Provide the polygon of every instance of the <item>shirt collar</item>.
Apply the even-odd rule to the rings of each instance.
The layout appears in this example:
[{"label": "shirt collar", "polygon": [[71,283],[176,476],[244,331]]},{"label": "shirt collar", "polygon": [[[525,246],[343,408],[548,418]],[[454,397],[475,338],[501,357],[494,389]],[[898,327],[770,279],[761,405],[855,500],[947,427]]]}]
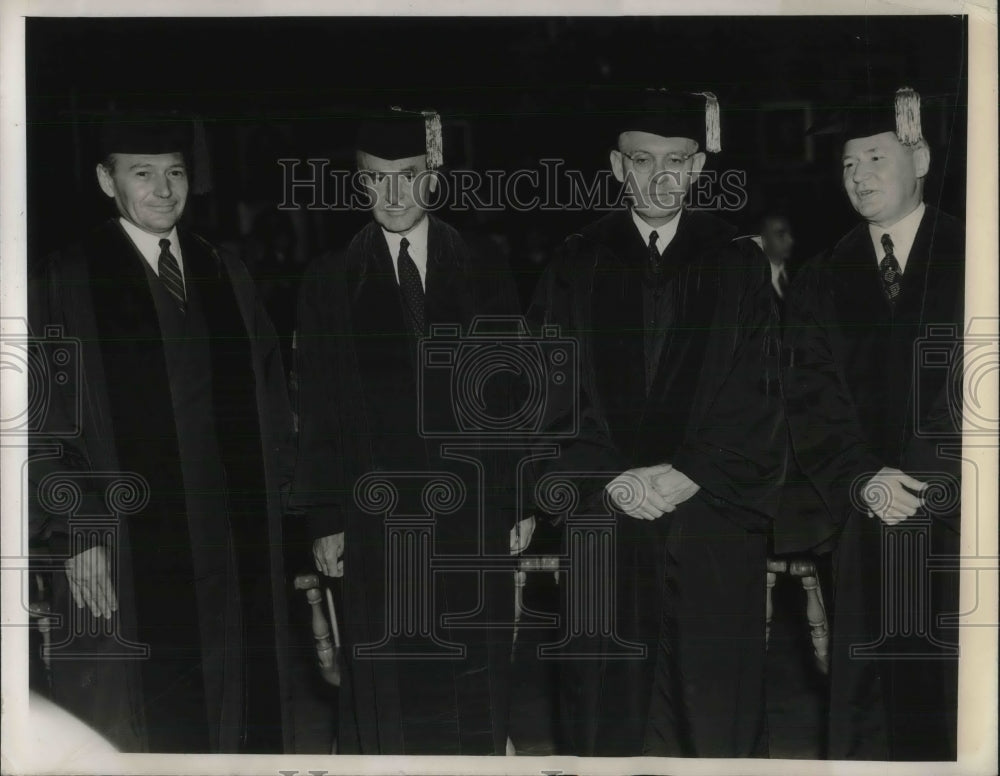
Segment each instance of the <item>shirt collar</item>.
[{"label": "shirt collar", "polygon": [[650,234],[655,230],[658,236],[656,244],[656,248],[661,256],[665,249],[675,237],[683,211],[679,211],[676,216],[666,224],[662,226],[654,228],[647,223],[632,209],[629,210],[633,221],[641,236],[644,244],[648,245]]},{"label": "shirt collar", "polygon": [[901,271],[905,271],[906,264],[921,221],[926,208],[922,201],[914,211],[889,228],[883,228],[869,223],[870,236],[875,250],[876,259],[879,265],[886,254],[881,242],[883,234],[889,234],[893,244],[893,252],[900,266]]},{"label": "shirt collar", "polygon": [[408,241],[408,253],[413,260],[418,270],[422,285],[426,288],[427,248],[429,227],[429,218],[425,215],[421,220],[409,233],[405,234],[390,232],[382,228],[382,232],[387,242],[398,284],[399,280],[398,261],[401,240],[405,237]]},{"label": "shirt collar", "polygon": [[[159,243],[162,237],[145,231],[123,217],[119,217],[119,222],[137,249],[154,272],[159,276],[159,257],[161,250]],[[183,262],[176,225],[165,239],[169,239],[171,252],[177,260],[183,280],[184,275]]]}]

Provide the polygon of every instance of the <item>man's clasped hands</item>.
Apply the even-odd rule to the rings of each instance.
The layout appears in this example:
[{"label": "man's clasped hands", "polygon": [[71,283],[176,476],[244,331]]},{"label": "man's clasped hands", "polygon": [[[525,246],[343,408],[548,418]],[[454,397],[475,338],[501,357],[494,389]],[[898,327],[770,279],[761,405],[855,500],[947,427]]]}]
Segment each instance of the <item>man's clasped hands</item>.
[{"label": "man's clasped hands", "polygon": [[634,518],[646,520],[654,520],[666,513],[672,512],[681,504],[696,494],[700,487],[684,474],[669,464],[661,464],[653,466],[637,468],[626,471],[608,483],[605,488],[616,508]]}]

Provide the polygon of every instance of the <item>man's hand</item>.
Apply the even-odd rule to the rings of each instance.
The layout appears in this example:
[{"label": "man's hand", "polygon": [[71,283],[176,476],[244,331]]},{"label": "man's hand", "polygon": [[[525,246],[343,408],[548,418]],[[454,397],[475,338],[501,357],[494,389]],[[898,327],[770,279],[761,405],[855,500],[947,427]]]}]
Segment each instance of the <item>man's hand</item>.
[{"label": "man's hand", "polygon": [[668,464],[665,471],[653,477],[653,484],[656,491],[667,503],[670,508],[666,511],[673,511],[678,506],[693,496],[700,490],[700,486],[694,482],[683,473]]},{"label": "man's hand", "polygon": [[111,578],[110,562],[103,546],[97,545],[73,556],[65,561],[65,568],[70,590],[78,608],[88,607],[95,617],[104,617],[109,619],[118,608],[117,596]]},{"label": "man's hand", "polygon": [[674,507],[659,494],[654,486],[654,479],[673,467],[668,464],[632,469],[623,473],[607,484],[605,488],[617,508],[623,512],[637,519],[654,520],[667,511],[673,511]]},{"label": "man's hand", "polygon": [[515,555],[519,554],[527,548],[533,535],[536,525],[535,517],[532,516],[520,521],[511,528],[510,535],[510,554]]},{"label": "man's hand", "polygon": [[315,540],[313,546],[314,559],[318,571],[329,577],[343,577],[344,531],[320,538]]},{"label": "man's hand", "polygon": [[927,487],[927,483],[918,480],[897,469],[890,467],[884,467],[867,482],[862,490],[862,496],[869,511],[869,516],[877,516],[888,525],[895,525],[914,515],[919,508],[923,506],[924,500],[917,495]]}]

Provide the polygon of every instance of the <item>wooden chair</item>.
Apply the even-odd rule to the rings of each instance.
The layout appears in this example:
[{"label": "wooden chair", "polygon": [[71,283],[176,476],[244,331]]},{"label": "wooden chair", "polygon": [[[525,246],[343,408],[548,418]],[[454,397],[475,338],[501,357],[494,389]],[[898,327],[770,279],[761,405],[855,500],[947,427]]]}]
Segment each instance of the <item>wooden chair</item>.
[{"label": "wooden chair", "polygon": [[[332,686],[339,687],[341,683],[339,660],[340,646],[339,630],[332,595],[329,589],[322,587],[319,573],[298,574],[293,581],[296,590],[304,590],[312,613],[312,629],[316,645],[318,665],[322,679]],[[326,602],[327,614],[323,611],[324,597]]]},{"label": "wooden chair", "polygon": [[800,580],[806,596],[806,616],[813,648],[815,664],[820,672],[826,675],[829,670],[829,630],[826,610],[814,560],[808,557],[772,558],[767,560],[766,638],[769,639],[770,629],[773,614],[772,593],[778,574],[787,574]]}]

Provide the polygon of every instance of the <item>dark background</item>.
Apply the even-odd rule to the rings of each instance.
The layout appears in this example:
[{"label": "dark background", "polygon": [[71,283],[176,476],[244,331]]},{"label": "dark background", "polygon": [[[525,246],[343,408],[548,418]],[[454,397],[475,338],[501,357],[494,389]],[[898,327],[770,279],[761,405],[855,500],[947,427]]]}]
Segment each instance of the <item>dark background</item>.
[{"label": "dark background", "polygon": [[[890,93],[903,84],[942,98],[941,106],[924,114],[924,131],[933,152],[926,200],[960,217],[964,216],[966,149],[966,24],[962,16],[871,17],[279,18],[197,19],[31,18],[26,22],[29,256],[38,256],[76,239],[111,210],[95,181],[94,129],[111,108],[134,107],[196,111],[203,119],[210,151],[212,190],[189,200],[189,220],[208,237],[239,246],[272,303],[279,328],[291,326],[289,307],[300,265],[324,250],[343,246],[368,217],[364,213],[280,211],[282,180],[277,158],[330,157],[332,167],[349,166],[357,111],[396,104],[415,109],[434,107],[446,115],[445,165],[480,169],[537,168],[541,158],[561,158],[587,175],[607,165],[608,137],[597,131],[591,87],[657,86],[715,91],[722,105],[722,153],[710,157],[709,167],[746,170],[750,200],[744,210],[721,215],[751,233],[758,213],[773,206],[790,211],[800,260],[831,244],[855,222],[839,181],[839,150],[830,136],[814,136],[807,155],[805,131],[822,106],[840,104],[858,92]],[[592,212],[447,213],[444,218],[491,241],[506,252],[526,298],[555,243],[596,216]]]}]

